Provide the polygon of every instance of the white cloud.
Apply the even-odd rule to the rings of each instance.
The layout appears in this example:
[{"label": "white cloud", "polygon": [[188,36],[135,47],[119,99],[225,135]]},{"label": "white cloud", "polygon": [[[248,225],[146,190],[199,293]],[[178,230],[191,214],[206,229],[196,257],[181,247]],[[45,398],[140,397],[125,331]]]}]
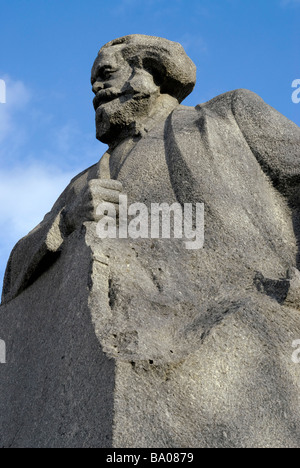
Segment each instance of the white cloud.
[{"label": "white cloud", "polygon": [[[90,161],[92,157],[91,138],[81,132],[75,122],[69,122],[59,127],[52,121],[52,117],[34,102],[33,95],[25,84],[20,81],[15,81],[6,76],[0,76],[5,81],[7,91],[5,104],[0,104],[0,289],[5,267],[10,253],[16,242],[38,224],[52,207],[56,200],[76,173],[83,169],[82,165],[82,159]],[[40,135],[45,135],[51,133],[51,148],[36,145]],[[98,154],[94,153],[96,160]]]},{"label": "white cloud", "polygon": [[0,104],[0,143],[13,134],[17,137],[18,133],[17,129],[14,123],[14,115],[21,110],[24,110],[31,98],[31,94],[28,88],[20,81],[12,81],[9,77],[5,76],[0,78],[4,80],[6,87],[6,104]]},{"label": "white cloud", "polygon": [[20,237],[26,234],[42,220],[45,214],[49,211],[59,195],[71,180],[75,173],[64,173],[54,169],[37,165],[28,166],[0,171],[0,220],[1,232],[8,231],[14,236]]},{"label": "white cloud", "polygon": [[[31,92],[23,82],[13,80],[7,76],[2,77],[6,84],[6,104],[0,104],[0,164],[0,262],[5,262],[14,243],[21,237],[25,235],[40,222],[44,215],[51,207],[57,197],[74,174],[66,173],[51,168],[45,163],[37,162],[33,157],[31,163],[26,162],[25,145],[28,129],[26,116],[31,109]],[[3,263],[0,267],[0,277],[3,269]]]},{"label": "white cloud", "polygon": [[60,194],[70,181],[74,174],[61,172],[52,168],[36,165],[25,166],[7,170],[0,170],[0,280],[0,289],[5,268],[10,252],[18,240],[24,236],[39,223],[50,209]]}]

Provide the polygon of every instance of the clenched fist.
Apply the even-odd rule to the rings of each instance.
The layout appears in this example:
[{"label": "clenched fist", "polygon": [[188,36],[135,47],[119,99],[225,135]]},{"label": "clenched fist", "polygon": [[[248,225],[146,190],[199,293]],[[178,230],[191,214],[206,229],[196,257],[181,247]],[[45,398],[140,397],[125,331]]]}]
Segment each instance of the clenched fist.
[{"label": "clenched fist", "polygon": [[119,209],[119,196],[123,189],[122,184],[118,181],[110,179],[91,179],[84,190],[77,196],[72,204],[62,213],[64,226],[68,234],[69,234],[81,227],[85,221],[93,221],[98,222],[102,216],[96,214],[98,205],[106,202],[114,204],[117,214]]}]

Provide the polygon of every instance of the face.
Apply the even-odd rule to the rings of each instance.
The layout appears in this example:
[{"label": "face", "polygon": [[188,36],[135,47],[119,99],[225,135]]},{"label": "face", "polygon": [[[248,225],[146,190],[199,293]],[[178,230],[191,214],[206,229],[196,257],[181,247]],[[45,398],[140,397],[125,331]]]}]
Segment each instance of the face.
[{"label": "face", "polygon": [[149,114],[150,110],[160,93],[159,87],[154,83],[153,76],[144,69],[134,68],[121,56],[121,45],[118,46],[112,46],[100,52],[93,66],[91,80],[95,97],[93,102],[96,113],[96,135],[98,140],[109,144],[118,140],[121,134],[127,134],[138,133],[138,128],[141,121]]}]

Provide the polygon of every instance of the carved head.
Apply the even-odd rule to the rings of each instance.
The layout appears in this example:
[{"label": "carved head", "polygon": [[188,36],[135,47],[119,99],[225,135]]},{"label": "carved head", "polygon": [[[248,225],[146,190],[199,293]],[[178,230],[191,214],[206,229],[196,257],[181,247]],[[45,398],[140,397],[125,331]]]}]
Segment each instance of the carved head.
[{"label": "carved head", "polygon": [[92,69],[91,81],[95,95],[94,102],[96,117],[97,138],[102,142],[110,144],[122,134],[138,134],[140,123],[155,112],[158,100],[168,96],[173,98],[178,104],[191,93],[195,85],[196,79],[196,68],[180,44],[164,39],[150,36],[138,35],[130,35],[110,42],[101,48]]}]

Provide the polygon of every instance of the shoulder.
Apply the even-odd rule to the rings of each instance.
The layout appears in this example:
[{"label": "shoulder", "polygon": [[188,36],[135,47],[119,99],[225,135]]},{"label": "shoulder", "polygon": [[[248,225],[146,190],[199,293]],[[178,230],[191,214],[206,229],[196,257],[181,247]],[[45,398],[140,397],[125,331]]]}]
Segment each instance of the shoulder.
[{"label": "shoulder", "polygon": [[232,95],[232,99],[236,99],[249,100],[249,101],[254,100],[258,100],[263,101],[263,100],[259,95],[254,92],[247,89],[238,89],[228,93]]},{"label": "shoulder", "polygon": [[205,109],[217,112],[217,113],[232,112],[236,106],[238,107],[242,107],[246,105],[250,106],[255,103],[256,104],[264,102],[262,98],[255,93],[249,90],[245,89],[237,89],[217,96],[214,98],[204,103],[200,104],[195,108],[198,110]]},{"label": "shoulder", "polygon": [[195,107],[191,107],[180,105],[172,112],[171,119],[172,127],[176,130],[182,130],[184,131],[187,126],[190,131],[194,125],[197,129],[199,126],[199,119],[214,118],[218,118],[225,119],[229,117],[233,114],[241,112],[248,107],[256,107],[255,103],[263,101],[258,95],[246,89],[237,89],[217,96],[207,102],[199,104]]},{"label": "shoulder", "polygon": [[271,107],[257,94],[249,90],[245,89],[239,89],[232,92],[232,98],[231,96],[232,108],[234,114],[236,109],[237,110],[253,111],[258,108],[262,107],[271,109]]}]

